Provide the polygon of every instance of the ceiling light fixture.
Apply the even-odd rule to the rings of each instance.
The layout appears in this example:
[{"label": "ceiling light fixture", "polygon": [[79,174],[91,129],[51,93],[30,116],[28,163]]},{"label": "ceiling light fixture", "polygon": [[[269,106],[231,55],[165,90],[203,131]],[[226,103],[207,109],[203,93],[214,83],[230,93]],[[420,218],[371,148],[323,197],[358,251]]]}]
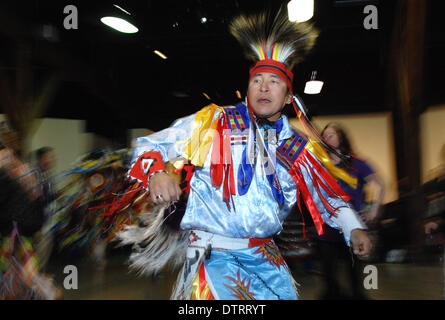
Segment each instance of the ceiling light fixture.
[{"label": "ceiling light fixture", "polygon": [[311,76],[311,80],[307,82],[304,90],[304,93],[309,94],[319,94],[321,91],[322,87],[324,83],[323,81],[315,80],[315,79],[317,72],[318,71],[313,71]]},{"label": "ceiling light fixture", "polygon": [[207,18],[206,17],[202,17],[201,19],[201,23],[204,24],[207,22]]},{"label": "ceiling light fixture", "polygon": [[129,15],[130,15],[132,14],[121,7],[115,4],[113,4],[113,6],[125,13]]},{"label": "ceiling light fixture", "polygon": [[118,31],[125,33],[135,33],[139,31],[138,28],[133,25],[127,21],[123,19],[115,17],[111,17],[110,16],[106,17],[103,17],[100,19],[102,23]]},{"label": "ceiling light fixture", "polygon": [[288,10],[288,16],[290,21],[300,23],[298,22],[303,22],[308,20],[312,18],[314,11],[314,0],[292,0],[287,4]]},{"label": "ceiling light fixture", "polygon": [[207,94],[203,92],[202,94],[203,94],[206,99],[211,100],[211,99]]},{"label": "ceiling light fixture", "polygon": [[161,52],[157,50],[152,51],[164,60],[167,59],[167,56]]}]

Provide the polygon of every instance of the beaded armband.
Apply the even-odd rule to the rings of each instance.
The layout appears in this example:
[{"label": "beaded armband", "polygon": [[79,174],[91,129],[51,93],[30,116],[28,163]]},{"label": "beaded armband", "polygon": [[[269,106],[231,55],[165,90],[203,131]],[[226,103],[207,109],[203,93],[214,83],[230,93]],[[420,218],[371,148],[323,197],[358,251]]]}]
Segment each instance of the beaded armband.
[{"label": "beaded armband", "polygon": [[155,174],[161,172],[167,173],[166,168],[160,153],[156,151],[149,151],[144,153],[139,157],[130,170],[128,174],[129,178],[136,180],[141,183],[143,187],[148,191],[149,189],[149,179]]}]

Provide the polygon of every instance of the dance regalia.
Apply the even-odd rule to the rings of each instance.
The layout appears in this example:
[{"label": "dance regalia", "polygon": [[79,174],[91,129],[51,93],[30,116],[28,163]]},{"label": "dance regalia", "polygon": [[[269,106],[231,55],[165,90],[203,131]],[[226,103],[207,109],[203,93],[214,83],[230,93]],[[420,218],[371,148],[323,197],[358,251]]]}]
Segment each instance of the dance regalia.
[{"label": "dance regalia", "polygon": [[[187,183],[183,190],[189,194],[184,212],[170,204],[165,217],[162,206],[147,214],[145,227],[129,227],[117,235],[123,244],[134,244],[134,251],[130,257],[132,267],[144,273],[157,272],[169,261],[182,266],[172,297],[176,299],[298,299],[295,283],[272,237],[281,231],[283,222],[292,207],[303,199],[311,215],[317,230],[321,234],[324,223],[343,231],[345,240],[349,244],[351,230],[364,227],[347,203],[348,197],[336,183],[332,175],[350,183],[355,183],[347,174],[332,164],[327,153],[319,143],[293,130],[285,115],[273,123],[256,118],[248,93],[246,104],[224,107],[211,104],[193,115],[177,120],[171,127],[154,134],[137,139],[132,168],[127,175],[149,191],[150,178],[158,172],[165,172],[164,161],[184,162]],[[247,56],[255,61],[249,72],[251,79],[258,74],[268,73],[280,78],[287,85],[288,95],[292,94],[292,69],[314,45],[317,33],[312,26],[304,23],[297,24],[289,21],[287,12],[282,11],[272,20],[264,14],[250,17],[240,16],[231,21],[230,31],[247,49]],[[166,229],[165,222],[172,216],[181,217],[178,231]],[[283,94],[283,107],[287,98]]]},{"label": "dance regalia", "polygon": [[[325,155],[315,143],[293,130],[284,114],[275,124],[275,128],[255,130],[247,106],[241,103],[230,107],[220,107],[213,104],[190,116],[178,120],[169,128],[149,136],[138,138],[129,177],[147,188],[150,177],[163,169],[161,163],[180,159],[194,166],[194,172],[189,182],[189,194],[186,208],[180,224],[180,236],[175,235],[180,244],[176,247],[187,247],[185,255],[173,246],[164,247],[167,255],[183,256],[184,265],[180,273],[172,299],[298,299],[296,287],[288,268],[272,238],[281,231],[283,222],[292,207],[303,198],[313,218],[317,231],[322,232],[323,222],[344,232],[345,241],[349,243],[351,230],[364,227],[347,204],[348,198],[316,156]],[[147,272],[157,270],[154,266],[156,244],[151,244],[134,253],[131,258],[134,267]],[[138,243],[130,238],[135,235],[135,228],[129,228],[119,236],[126,243]],[[145,233],[146,238],[156,238],[155,227]]]},{"label": "dance regalia", "polygon": [[98,243],[109,243],[124,225],[130,225],[134,223],[138,223],[137,214],[142,201],[147,196],[137,192],[131,192],[133,202],[115,206],[112,215],[107,214],[109,207],[116,204],[111,201],[116,193],[125,194],[135,183],[125,182],[123,178],[128,168],[124,167],[127,151],[126,149],[117,151],[105,150],[93,151],[79,159],[71,169],[62,173],[63,180],[58,184],[62,185],[57,202],[57,209],[54,215],[48,223],[49,232],[55,235],[57,252],[71,258],[87,256],[93,253]]}]

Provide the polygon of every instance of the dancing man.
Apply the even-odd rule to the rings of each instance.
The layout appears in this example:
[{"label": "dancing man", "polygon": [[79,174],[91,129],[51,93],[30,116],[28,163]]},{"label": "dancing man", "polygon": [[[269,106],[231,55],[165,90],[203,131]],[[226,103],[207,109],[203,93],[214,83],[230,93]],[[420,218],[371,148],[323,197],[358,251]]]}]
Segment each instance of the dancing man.
[{"label": "dancing man", "polygon": [[[156,240],[159,233],[154,225],[149,225],[145,234],[147,241],[131,255],[133,266],[147,272],[158,270],[169,257],[174,256],[184,263],[171,298],[176,299],[298,299],[295,282],[272,237],[282,230],[282,224],[293,205],[305,201],[314,221],[317,231],[321,232],[324,223],[342,231],[347,244],[351,244],[355,254],[364,257],[369,256],[372,246],[362,224],[347,202],[349,198],[337,184],[332,176],[342,176],[344,181],[353,184],[357,182],[346,173],[332,165],[320,143],[294,130],[283,113],[283,108],[288,104],[294,103],[291,68],[304,57],[314,45],[318,33],[310,25],[290,23],[285,14],[280,13],[272,19],[265,14],[250,17],[240,16],[231,23],[230,32],[246,47],[248,57],[255,61],[250,70],[246,102],[232,106],[222,107],[212,104],[194,114],[176,121],[171,127],[148,136],[137,139],[132,168],[128,175],[147,189],[153,202],[171,208],[185,191],[188,195],[187,204],[179,226],[181,237],[174,238],[181,243],[175,246],[171,242]],[[187,176],[188,184],[182,191],[175,179],[167,174],[164,162],[184,161],[189,169]],[[141,243],[132,227],[121,234],[122,243]],[[164,221],[162,210],[151,220],[158,225]],[[172,216],[179,213],[170,209]],[[163,247],[164,255],[158,252]]]}]

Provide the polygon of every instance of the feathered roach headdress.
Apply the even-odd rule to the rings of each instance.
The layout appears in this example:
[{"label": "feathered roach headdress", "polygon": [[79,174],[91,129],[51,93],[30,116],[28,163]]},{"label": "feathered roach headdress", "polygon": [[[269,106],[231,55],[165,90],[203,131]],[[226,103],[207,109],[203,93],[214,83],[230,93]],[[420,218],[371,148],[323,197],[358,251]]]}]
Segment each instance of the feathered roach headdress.
[{"label": "feathered roach headdress", "polygon": [[[298,23],[289,21],[286,10],[280,9],[277,15],[273,17],[268,13],[263,13],[251,16],[240,15],[231,22],[230,31],[235,38],[245,47],[245,53],[247,58],[256,62],[250,69],[250,78],[258,73],[263,72],[273,73],[278,76],[286,82],[290,93],[293,93],[292,86],[293,78],[292,68],[303,60],[313,47],[319,34],[318,30],[311,24],[306,22]],[[326,149],[340,157],[341,159],[346,160],[350,156],[341,154],[328,144],[314,127],[308,117],[305,106],[301,98],[297,95],[293,94],[292,101],[293,106],[298,117],[317,137]],[[250,112],[252,112],[249,101],[248,95],[247,98]]]},{"label": "feathered roach headdress", "polygon": [[240,16],[234,19],[230,26],[230,32],[246,49],[245,53],[248,59],[254,60],[255,64],[250,70],[250,77],[260,72],[271,72],[281,77],[288,85],[290,92],[292,92],[292,87],[293,75],[291,70],[297,63],[301,62],[308,53],[313,47],[318,36],[318,32],[310,23],[296,23],[289,21],[287,14],[285,10],[280,10],[275,17],[271,17],[270,14],[264,13],[252,16]]}]

